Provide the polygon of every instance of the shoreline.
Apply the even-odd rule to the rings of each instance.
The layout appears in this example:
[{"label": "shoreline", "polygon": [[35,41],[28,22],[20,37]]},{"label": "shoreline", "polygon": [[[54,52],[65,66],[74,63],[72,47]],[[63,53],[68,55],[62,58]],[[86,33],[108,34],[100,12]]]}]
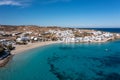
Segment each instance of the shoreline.
[{"label": "shoreline", "polygon": [[[45,42],[41,42],[29,43],[26,45],[13,45],[16,47],[14,51],[13,49],[11,52],[11,55],[10,55],[4,59],[2,60],[0,60],[0,67],[4,67],[10,60],[10,58],[11,60],[13,56],[17,54],[20,54],[21,53],[35,48],[44,46],[52,44],[60,43],[64,43],[65,42],[55,41],[49,41]],[[98,42],[91,42],[94,43],[100,43],[107,42],[109,41],[105,41],[101,42],[102,41]],[[115,39],[111,41],[117,40],[119,39]],[[83,43],[85,42],[81,42],[79,43]],[[86,41],[85,43],[87,43]]]},{"label": "shoreline", "polygon": [[61,43],[58,41],[49,41],[45,42],[41,42],[29,43],[26,45],[15,45],[16,48],[14,48],[16,49],[11,51],[11,55],[10,55],[2,60],[0,60],[0,67],[4,67],[12,58],[14,55],[19,54],[25,51],[27,51],[31,49],[34,49],[35,48],[44,46],[57,43]]},{"label": "shoreline", "polygon": [[12,54],[8,56],[2,60],[0,60],[0,67],[4,67],[12,58],[14,55],[12,55]]},{"label": "shoreline", "polygon": [[27,51],[31,49],[34,49],[35,48],[44,46],[57,43],[61,43],[58,41],[49,41],[45,42],[41,42],[29,43],[26,45],[15,45],[16,49],[15,47],[15,50],[13,50],[12,49],[11,54],[14,55],[21,53],[25,51]]},{"label": "shoreline", "polygon": [[[65,43],[67,42],[54,41],[47,41],[45,42],[41,42],[29,43],[26,45],[13,45],[15,46],[15,50],[13,50],[11,51],[11,55],[15,55],[21,53],[25,51],[27,51],[31,49],[34,49],[35,48],[44,46],[52,44],[61,43]],[[120,38],[116,39],[112,38],[111,39],[107,39],[102,41],[98,41],[88,42],[77,42],[80,43],[104,43],[110,41],[112,41],[120,39]],[[77,43],[76,41],[75,43]],[[68,43],[69,43],[69,42],[68,41]],[[71,43],[71,42],[70,41],[70,43]]]}]

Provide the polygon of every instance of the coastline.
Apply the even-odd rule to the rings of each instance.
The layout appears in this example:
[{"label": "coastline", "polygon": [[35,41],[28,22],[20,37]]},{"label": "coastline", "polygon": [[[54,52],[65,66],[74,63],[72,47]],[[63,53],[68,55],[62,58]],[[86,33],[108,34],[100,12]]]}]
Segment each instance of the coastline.
[{"label": "coastline", "polygon": [[[45,42],[41,42],[29,43],[26,45],[15,45],[16,48],[14,48],[16,49],[11,51],[11,55],[10,55],[4,59],[2,60],[0,60],[0,67],[4,67],[10,60],[14,55],[19,54],[25,51],[27,51],[31,49],[34,49],[35,48],[44,46],[52,44],[61,43],[60,41],[47,41]],[[107,40],[103,41],[97,42],[92,42],[95,43],[101,43],[109,41]],[[115,40],[114,38],[113,40]],[[81,41],[80,43],[82,43]]]},{"label": "coastline", "polygon": [[10,60],[10,58],[11,60],[14,55],[9,55],[9,56],[5,58],[2,60],[0,60],[0,67],[4,67]]},{"label": "coastline", "polygon": [[[15,55],[21,53],[25,51],[27,51],[31,49],[33,49],[39,47],[48,45],[58,43],[62,43],[59,41],[47,41],[45,42],[41,42],[29,43],[26,45],[13,45],[15,46],[15,50],[13,50],[11,51],[11,55]],[[117,40],[113,38],[110,39],[107,39],[103,41],[94,41],[90,43],[101,43],[102,43],[114,40]],[[88,43],[90,42],[79,42],[82,43]],[[64,41],[63,43],[65,43]]]},{"label": "coastline", "polygon": [[28,50],[33,49],[39,47],[48,45],[57,43],[61,43],[58,41],[48,41],[46,42],[41,42],[29,43],[26,45],[15,45],[16,49],[12,51],[11,52],[12,55],[18,54]]},{"label": "coastline", "polygon": [[0,67],[4,67],[10,60],[10,58],[11,60],[13,56],[17,54],[21,53],[25,51],[39,47],[48,45],[57,43],[61,43],[58,41],[48,41],[46,42],[40,42],[30,43],[26,45],[15,45],[16,49],[11,51],[11,55],[10,55],[2,60],[0,60]]}]

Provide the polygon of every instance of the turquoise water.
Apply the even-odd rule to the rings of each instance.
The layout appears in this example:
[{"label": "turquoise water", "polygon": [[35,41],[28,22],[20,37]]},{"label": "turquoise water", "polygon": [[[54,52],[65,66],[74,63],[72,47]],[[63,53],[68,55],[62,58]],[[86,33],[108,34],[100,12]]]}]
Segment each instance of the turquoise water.
[{"label": "turquoise water", "polygon": [[25,53],[15,55],[13,58],[5,67],[1,68],[0,69],[0,80],[120,80],[120,40],[118,40],[116,41],[104,43],[95,43],[85,44],[87,43],[81,44],[83,43],[75,44],[55,44],[37,48],[24,52]]}]

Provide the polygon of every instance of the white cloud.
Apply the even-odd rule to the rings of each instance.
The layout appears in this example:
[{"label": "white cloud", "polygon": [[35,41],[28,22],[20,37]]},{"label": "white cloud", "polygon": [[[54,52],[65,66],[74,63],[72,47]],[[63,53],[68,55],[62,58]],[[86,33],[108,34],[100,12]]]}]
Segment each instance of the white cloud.
[{"label": "white cloud", "polygon": [[29,1],[27,0],[0,0],[0,6],[22,6],[22,7],[26,5],[28,5]]},{"label": "white cloud", "polygon": [[8,1],[4,0],[6,1],[0,1],[0,5],[10,5],[17,6],[21,6],[21,3],[13,1]]},{"label": "white cloud", "polygon": [[29,5],[33,3],[31,2],[35,2],[35,1],[39,3],[47,4],[61,2],[68,2],[72,0],[0,0],[0,6],[19,6],[24,7]]}]

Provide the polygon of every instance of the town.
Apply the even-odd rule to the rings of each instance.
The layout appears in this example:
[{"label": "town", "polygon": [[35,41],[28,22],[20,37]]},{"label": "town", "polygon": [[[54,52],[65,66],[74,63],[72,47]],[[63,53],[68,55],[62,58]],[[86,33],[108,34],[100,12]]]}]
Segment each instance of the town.
[{"label": "town", "polygon": [[44,27],[31,25],[25,26],[21,25],[21,26],[2,25],[0,25],[0,60],[1,60],[10,55],[10,51],[15,49],[14,45],[26,45],[30,43],[44,42],[49,41],[56,41],[66,43],[90,43],[105,42],[117,39],[120,39],[120,34],[116,33],[114,33],[99,31],[86,29],[72,28],[65,28],[53,26],[54,27]]}]

